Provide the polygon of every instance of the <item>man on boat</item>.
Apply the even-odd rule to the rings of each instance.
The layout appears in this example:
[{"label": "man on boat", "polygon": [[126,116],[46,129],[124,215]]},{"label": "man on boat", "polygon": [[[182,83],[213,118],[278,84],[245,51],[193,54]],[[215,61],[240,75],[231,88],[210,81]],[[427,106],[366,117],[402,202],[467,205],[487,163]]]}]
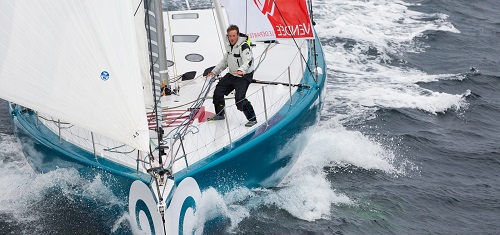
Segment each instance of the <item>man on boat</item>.
[{"label": "man on boat", "polygon": [[250,127],[256,124],[257,122],[254,110],[251,104],[246,98],[246,92],[253,78],[254,69],[253,60],[253,55],[249,43],[249,37],[246,35],[239,32],[239,28],[235,25],[230,25],[227,29],[227,34],[229,42],[226,46],[226,53],[221,61],[208,75],[208,77],[214,76],[220,73],[228,67],[229,71],[223,78],[222,77],[216,86],[213,97],[213,101],[215,108],[215,115],[207,119],[210,121],[221,120],[225,119],[224,107],[225,103],[224,96],[235,90],[235,98],[237,109],[243,112],[248,121],[245,126]]}]

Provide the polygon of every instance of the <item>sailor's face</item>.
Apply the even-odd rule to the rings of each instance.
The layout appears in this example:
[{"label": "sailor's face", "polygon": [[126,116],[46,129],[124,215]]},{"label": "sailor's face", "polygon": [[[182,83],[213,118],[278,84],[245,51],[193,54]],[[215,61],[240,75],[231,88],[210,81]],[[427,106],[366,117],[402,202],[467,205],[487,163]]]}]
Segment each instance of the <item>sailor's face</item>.
[{"label": "sailor's face", "polygon": [[239,34],[238,36],[237,30],[232,30],[228,32],[228,35],[229,41],[231,45],[235,45],[238,40]]}]

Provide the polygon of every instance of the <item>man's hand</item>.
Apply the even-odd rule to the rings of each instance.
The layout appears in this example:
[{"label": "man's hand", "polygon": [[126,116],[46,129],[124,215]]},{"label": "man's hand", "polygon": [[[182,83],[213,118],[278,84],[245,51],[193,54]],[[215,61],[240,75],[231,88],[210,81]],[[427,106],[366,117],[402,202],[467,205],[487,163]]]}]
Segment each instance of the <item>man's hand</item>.
[{"label": "man's hand", "polygon": [[245,73],[239,70],[234,73],[232,74],[243,76],[244,74]]},{"label": "man's hand", "polygon": [[207,77],[212,77],[216,75],[212,72],[209,73],[209,75],[208,73],[206,77],[209,78]]}]

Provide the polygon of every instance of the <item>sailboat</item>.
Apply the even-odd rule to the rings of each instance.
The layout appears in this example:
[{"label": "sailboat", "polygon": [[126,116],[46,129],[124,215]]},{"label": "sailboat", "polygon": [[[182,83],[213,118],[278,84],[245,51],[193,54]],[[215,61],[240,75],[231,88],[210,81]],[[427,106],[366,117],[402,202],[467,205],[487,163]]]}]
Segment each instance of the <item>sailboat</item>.
[{"label": "sailboat", "polygon": [[[203,7],[186,2],[181,8],[172,10],[156,0],[96,0],[74,1],[59,0],[39,1],[0,1],[0,98],[8,100],[17,135],[30,165],[41,173],[64,167],[76,168],[83,177],[101,176],[117,196],[128,200],[128,210],[140,230],[153,234],[183,234],[203,231],[203,224],[193,228],[185,222],[196,218],[202,190],[212,188],[223,194],[236,187],[275,187],[292,167],[312,133],[308,129],[318,120],[324,88],[326,67],[320,42],[314,32],[310,0],[274,0],[254,1],[232,0],[210,2]],[[214,112],[211,96],[220,76],[207,76],[223,57],[227,39],[225,30],[229,24],[238,25],[241,33],[249,36],[255,64],[254,80],[249,87],[245,97],[253,104],[258,123],[250,127],[245,126],[246,118],[236,107],[233,93],[226,95],[225,119],[220,121],[206,121]]]}]

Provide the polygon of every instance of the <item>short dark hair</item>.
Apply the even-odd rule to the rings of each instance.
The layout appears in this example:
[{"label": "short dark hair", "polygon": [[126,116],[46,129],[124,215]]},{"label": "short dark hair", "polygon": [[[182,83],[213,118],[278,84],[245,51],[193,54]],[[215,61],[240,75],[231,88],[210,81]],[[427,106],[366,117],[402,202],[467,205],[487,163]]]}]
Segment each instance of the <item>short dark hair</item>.
[{"label": "short dark hair", "polygon": [[239,34],[239,30],[238,26],[234,25],[230,25],[227,29],[227,33],[228,33],[233,30],[236,30],[237,32],[237,34]]}]

